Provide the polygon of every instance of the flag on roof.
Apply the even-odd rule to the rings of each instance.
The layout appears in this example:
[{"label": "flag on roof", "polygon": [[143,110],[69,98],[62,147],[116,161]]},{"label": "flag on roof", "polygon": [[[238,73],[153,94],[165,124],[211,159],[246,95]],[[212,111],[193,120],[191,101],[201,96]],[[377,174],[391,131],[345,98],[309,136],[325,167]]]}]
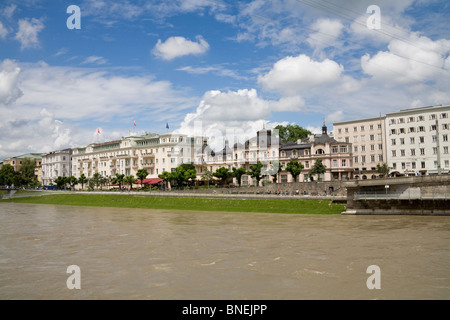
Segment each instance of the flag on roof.
[{"label": "flag on roof", "polygon": [[136,128],[136,122],[134,120],[134,125]]},{"label": "flag on roof", "polygon": [[167,123],[166,125],[166,129],[169,129],[169,124]]},{"label": "flag on roof", "polygon": [[101,132],[99,128],[98,127],[97,133],[100,134],[101,134]]}]

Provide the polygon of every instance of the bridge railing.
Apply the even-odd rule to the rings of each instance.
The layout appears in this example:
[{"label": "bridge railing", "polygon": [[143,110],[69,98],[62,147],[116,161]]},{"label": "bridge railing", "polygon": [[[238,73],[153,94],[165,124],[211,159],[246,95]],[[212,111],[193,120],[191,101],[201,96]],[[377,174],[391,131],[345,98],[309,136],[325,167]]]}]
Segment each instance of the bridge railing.
[{"label": "bridge railing", "polygon": [[424,194],[416,192],[411,192],[410,190],[402,193],[377,192],[360,192],[354,193],[353,200],[393,200],[391,199],[400,200],[450,200],[450,194],[446,193],[438,192],[430,194]]}]

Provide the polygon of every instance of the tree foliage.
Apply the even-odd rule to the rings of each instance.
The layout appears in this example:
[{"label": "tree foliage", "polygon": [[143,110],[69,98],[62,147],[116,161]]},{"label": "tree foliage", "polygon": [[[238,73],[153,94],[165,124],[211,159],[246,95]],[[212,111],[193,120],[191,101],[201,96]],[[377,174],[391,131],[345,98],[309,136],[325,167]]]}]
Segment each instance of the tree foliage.
[{"label": "tree foliage", "polygon": [[286,170],[291,173],[292,176],[295,183],[297,180],[297,178],[300,174],[304,167],[301,163],[296,160],[291,160],[286,166]]},{"label": "tree foliage", "polygon": [[15,172],[14,167],[9,164],[5,164],[7,165],[3,165],[0,169],[0,185],[3,186],[5,185],[10,186],[13,184],[14,184],[14,180],[17,173]]},{"label": "tree foliage", "polygon": [[257,180],[257,185],[259,185],[259,183],[262,178],[261,171],[263,167],[263,165],[259,160],[256,164],[250,165],[250,170],[246,173]]},{"label": "tree foliage", "polygon": [[143,185],[143,180],[147,177],[149,173],[148,172],[146,169],[139,169],[136,174],[136,176],[140,179],[141,185],[141,189]]},{"label": "tree foliage", "polygon": [[321,159],[317,159],[313,166],[311,168],[310,173],[311,175],[318,174],[316,175],[322,174],[326,172],[326,166],[323,164]]},{"label": "tree foliage", "polygon": [[313,134],[308,130],[303,128],[297,125],[293,125],[289,124],[286,126],[279,125],[274,128],[274,129],[278,130],[280,139],[285,143],[289,141],[291,141],[296,142],[297,140],[306,138],[308,135]]},{"label": "tree foliage", "polygon": [[381,174],[386,175],[388,174],[391,168],[389,167],[387,163],[382,163],[384,164],[377,164],[377,168],[376,166],[377,172],[379,172]]},{"label": "tree foliage", "polygon": [[242,176],[246,174],[247,173],[244,167],[234,168],[233,166],[232,173],[233,177],[235,177],[237,181],[239,186],[241,186],[241,184]]},{"label": "tree foliage", "polygon": [[88,181],[87,177],[82,173],[79,178],[78,181],[78,183],[82,185],[82,189],[84,189],[84,186]]}]

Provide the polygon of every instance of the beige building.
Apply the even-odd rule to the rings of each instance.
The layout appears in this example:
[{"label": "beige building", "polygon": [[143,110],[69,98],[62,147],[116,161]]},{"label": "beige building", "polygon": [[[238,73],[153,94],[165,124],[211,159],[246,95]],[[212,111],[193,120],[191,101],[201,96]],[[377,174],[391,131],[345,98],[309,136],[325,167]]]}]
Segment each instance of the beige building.
[{"label": "beige building", "polygon": [[385,122],[386,116],[334,123],[334,134],[337,140],[352,144],[353,162],[354,171],[353,176],[358,179],[371,179],[379,177],[380,174],[377,170],[377,166],[387,162],[386,124]]},{"label": "beige building", "polygon": [[315,134],[311,135],[305,139],[290,143],[283,144],[280,148],[280,160],[282,171],[279,175],[279,182],[292,182],[293,178],[289,172],[285,170],[289,161],[294,160],[301,162],[304,168],[296,181],[311,181],[311,176],[310,171],[317,160],[321,159],[326,168],[326,172],[318,177],[319,180],[328,181],[350,179],[353,177],[352,143],[348,142],[337,141],[333,136],[328,134],[326,125],[323,125],[321,134]]},{"label": "beige building", "polygon": [[117,174],[131,175],[136,176],[138,169],[146,169],[149,174],[146,178],[158,178],[158,175],[165,171],[171,172],[178,166],[183,163],[190,163],[194,161],[194,149],[196,145],[201,145],[203,139],[190,137],[185,135],[168,133],[163,135],[153,134],[126,137],[119,140],[101,143],[94,143],[84,147],[72,148],[72,174],[78,179],[82,173],[88,178],[98,173],[105,177],[111,177]]},{"label": "beige building", "polygon": [[38,153],[28,153],[30,154],[26,154],[15,157],[7,158],[3,160],[3,164],[1,165],[5,165],[8,164],[12,166],[16,172],[19,171],[21,166],[24,159],[30,159],[35,160],[36,164],[35,171],[35,175],[37,179],[38,182],[42,183],[42,154]]}]

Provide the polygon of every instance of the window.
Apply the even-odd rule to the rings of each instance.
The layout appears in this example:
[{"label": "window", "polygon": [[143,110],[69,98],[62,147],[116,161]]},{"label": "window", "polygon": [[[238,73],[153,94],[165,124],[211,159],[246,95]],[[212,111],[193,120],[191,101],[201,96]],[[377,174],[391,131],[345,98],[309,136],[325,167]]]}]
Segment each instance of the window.
[{"label": "window", "polygon": [[339,128],[338,131],[339,135],[340,134],[342,133],[342,129]]},{"label": "window", "polygon": [[333,160],[333,167],[336,168],[337,168],[337,160]]},{"label": "window", "polygon": [[424,116],[418,116],[418,121],[424,121]]},{"label": "window", "polygon": [[358,163],[358,156],[355,156],[354,159],[354,163]]},{"label": "window", "polygon": [[396,150],[392,150],[392,157],[396,157]]},{"label": "window", "polygon": [[448,154],[448,147],[446,146],[443,147],[443,152],[444,154]]},{"label": "window", "polygon": [[416,169],[416,163],[414,162],[411,163],[412,169]]},{"label": "window", "polygon": [[392,164],[393,169],[397,169],[397,164],[395,163]]},{"label": "window", "polygon": [[378,134],[378,141],[381,141],[382,139],[382,134]]},{"label": "window", "polygon": [[383,161],[383,155],[381,154],[379,155],[378,156],[378,161],[381,162]]},{"label": "window", "polygon": [[415,127],[410,127],[409,130],[410,133],[415,132]]},{"label": "window", "polygon": [[405,139],[404,138],[400,138],[400,144],[403,145],[405,144]]},{"label": "window", "polygon": [[352,142],[358,142],[358,136],[354,136],[354,141]]},{"label": "window", "polygon": [[416,138],[412,137],[410,139],[410,144],[414,144],[415,143],[415,139]]},{"label": "window", "polygon": [[437,147],[433,147],[433,154],[437,154]]},{"label": "window", "polygon": [[348,143],[349,143],[349,137],[345,137],[345,142]]},{"label": "window", "polygon": [[440,117],[441,119],[446,118],[448,117],[447,113],[443,113],[439,115],[441,116]]},{"label": "window", "polygon": [[347,146],[340,146],[340,153],[346,153],[347,151]]},{"label": "window", "polygon": [[411,152],[411,156],[415,156],[415,149],[411,149],[410,152]]},{"label": "window", "polygon": [[399,123],[404,123],[404,118],[399,118],[398,124]]},{"label": "window", "polygon": [[370,125],[370,130],[373,130],[374,128],[374,126],[372,125]]},{"label": "window", "polygon": [[357,133],[357,127],[356,126],[353,128],[355,133],[356,131]]},{"label": "window", "polygon": [[373,145],[370,145],[370,150],[373,151],[375,150],[375,145],[371,144]]},{"label": "window", "polygon": [[366,136],[362,135],[360,140],[361,142],[365,142],[365,137]]},{"label": "window", "polygon": [[375,140],[375,136],[374,135],[370,135],[370,141],[374,141]]},{"label": "window", "polygon": [[430,115],[430,119],[432,120],[436,119],[436,115],[435,114],[431,114],[433,115]]},{"label": "window", "polygon": [[403,162],[402,164],[401,162],[402,169],[405,170],[406,166],[407,165]]},{"label": "window", "polygon": [[400,128],[399,131],[399,133],[404,134],[405,133],[405,129],[404,128]]},{"label": "window", "polygon": [[309,168],[310,167],[309,162],[310,161],[305,161],[305,168]]},{"label": "window", "polygon": [[396,129],[391,129],[391,134],[396,134]]},{"label": "window", "polygon": [[382,144],[378,144],[378,150],[383,150],[383,145]]},{"label": "window", "polygon": [[444,167],[448,168],[449,166],[449,160],[445,160],[445,164]]},{"label": "window", "polygon": [[364,131],[364,126],[362,126],[360,127],[361,131]]},{"label": "window", "polygon": [[448,124],[442,124],[442,129],[447,130],[448,128]]},{"label": "window", "polygon": [[448,141],[448,135],[446,134],[444,135],[443,136],[443,140],[444,142]]},{"label": "window", "polygon": [[414,122],[414,117],[409,117],[408,120],[408,122]]},{"label": "window", "polygon": [[424,148],[420,148],[420,155],[425,155],[425,149]]},{"label": "window", "polygon": [[380,125],[379,123],[377,126],[378,129],[381,129],[382,127],[381,123]]},{"label": "window", "polygon": [[375,155],[371,155],[371,162],[375,162]]},{"label": "window", "polygon": [[342,159],[342,167],[346,167],[347,165],[346,159]]},{"label": "window", "polygon": [[362,156],[361,159],[364,164],[366,161],[366,156]]},{"label": "window", "polygon": [[426,165],[426,164],[423,160],[421,163],[421,168],[424,169],[425,169]]},{"label": "window", "polygon": [[396,123],[395,119],[391,119],[390,122],[390,124],[395,124]]},{"label": "window", "polygon": [[420,143],[424,143],[425,140],[423,136],[421,137],[419,137],[419,141]]},{"label": "window", "polygon": [[419,132],[425,132],[425,127],[424,126],[420,126],[419,128]]},{"label": "window", "polygon": [[358,152],[358,146],[354,146],[354,152]]},{"label": "window", "polygon": [[403,158],[405,155],[405,150],[403,149],[399,151],[401,152],[400,153]]},{"label": "window", "polygon": [[361,151],[364,152],[365,152],[365,146],[361,146]]},{"label": "window", "polygon": [[396,139],[391,139],[391,145],[396,145]]},{"label": "window", "polygon": [[349,131],[349,129],[347,128],[345,128],[345,133],[348,133]]},{"label": "window", "polygon": [[437,141],[437,137],[438,136],[434,135],[432,137],[432,142],[436,142]]}]

